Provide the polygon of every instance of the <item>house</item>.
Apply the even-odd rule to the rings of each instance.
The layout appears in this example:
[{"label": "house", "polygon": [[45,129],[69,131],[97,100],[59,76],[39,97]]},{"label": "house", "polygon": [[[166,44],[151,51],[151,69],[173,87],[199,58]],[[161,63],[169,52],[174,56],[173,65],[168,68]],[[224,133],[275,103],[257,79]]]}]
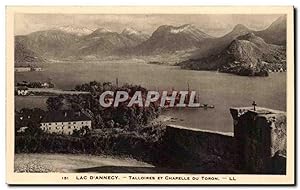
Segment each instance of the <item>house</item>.
[{"label": "house", "polygon": [[91,129],[91,120],[88,116],[83,113],[79,111],[76,112],[71,110],[63,110],[59,111],[54,111],[48,112],[42,120],[41,119],[40,127],[44,132],[68,135],[72,135],[75,130],[86,129]]},{"label": "house", "polygon": [[27,87],[18,87],[16,91],[17,91],[17,95],[20,96],[25,96],[29,95],[29,91]]}]

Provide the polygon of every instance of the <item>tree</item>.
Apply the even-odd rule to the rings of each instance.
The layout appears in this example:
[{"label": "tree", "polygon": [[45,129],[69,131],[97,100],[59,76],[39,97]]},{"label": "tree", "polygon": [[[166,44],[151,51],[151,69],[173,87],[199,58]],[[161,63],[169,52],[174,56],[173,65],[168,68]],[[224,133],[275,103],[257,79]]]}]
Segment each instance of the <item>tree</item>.
[{"label": "tree", "polygon": [[61,96],[57,96],[59,97],[49,97],[46,102],[47,104],[47,109],[50,111],[62,110],[61,109],[64,104],[63,103],[64,98]]}]

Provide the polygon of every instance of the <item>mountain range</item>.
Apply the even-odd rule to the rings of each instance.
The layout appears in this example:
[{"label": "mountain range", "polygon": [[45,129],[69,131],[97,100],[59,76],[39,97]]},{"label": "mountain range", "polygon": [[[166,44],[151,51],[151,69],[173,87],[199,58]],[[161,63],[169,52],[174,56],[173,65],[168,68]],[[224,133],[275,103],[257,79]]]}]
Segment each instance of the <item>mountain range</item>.
[{"label": "mountain range", "polygon": [[195,26],[188,24],[177,27],[168,25],[164,25],[157,28],[153,33],[150,38],[140,44],[131,50],[132,54],[144,55],[164,53],[172,53],[176,51],[191,49],[198,48],[203,40],[212,38],[212,37],[196,28]]},{"label": "mountain range", "polygon": [[80,36],[91,34],[94,31],[88,28],[83,27],[77,28],[79,27],[65,26],[60,26],[62,27],[58,27],[54,29],[59,30],[66,32],[67,33],[74,34]]},{"label": "mountain range", "polygon": [[[15,36],[15,44],[17,44],[15,49],[16,59],[17,63],[22,63],[22,59],[27,63],[29,58],[25,59],[26,56],[19,56],[28,53],[38,60],[51,58],[58,59],[71,58],[76,59],[92,55],[98,57],[109,56],[113,55],[118,56],[147,56],[165,54],[173,54],[179,51],[191,51],[190,59],[185,61],[180,65],[185,68],[193,69],[201,65],[203,60],[210,60],[209,57],[218,56],[226,56],[222,60],[227,60],[228,56],[223,52],[237,45],[248,51],[255,49],[253,45],[260,45],[266,47],[270,44],[272,51],[264,51],[264,56],[269,57],[273,57],[273,46],[285,46],[286,42],[286,16],[281,16],[266,29],[259,31],[254,31],[241,24],[236,25],[229,33],[221,37],[214,37],[207,34],[190,24],[179,26],[164,25],[160,26],[150,35],[144,33],[131,28],[126,28],[120,33],[103,28],[99,28],[95,30],[91,30],[87,28],[74,28],[70,26],[59,27],[49,30],[34,32],[27,35],[19,36]],[[251,33],[251,40],[241,40],[240,37]],[[252,42],[250,46],[246,48],[244,41]],[[261,42],[258,44],[253,42],[253,38]],[[201,60],[200,63],[196,64],[197,60]],[[215,68],[212,63],[210,68]],[[251,55],[251,52],[245,53]],[[24,49],[25,53],[21,53]]]}]

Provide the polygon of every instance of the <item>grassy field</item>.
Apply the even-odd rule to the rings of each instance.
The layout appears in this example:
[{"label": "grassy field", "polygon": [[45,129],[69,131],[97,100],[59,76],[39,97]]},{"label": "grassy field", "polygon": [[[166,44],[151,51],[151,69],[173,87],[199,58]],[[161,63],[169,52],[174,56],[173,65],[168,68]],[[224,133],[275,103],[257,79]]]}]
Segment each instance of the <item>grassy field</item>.
[{"label": "grassy field", "polygon": [[66,172],[66,173],[77,172],[89,172],[93,173],[102,172],[104,173],[109,172],[117,172],[119,173],[123,171],[126,172],[138,172],[148,168],[150,169],[154,167],[149,164],[142,162],[136,160],[131,158],[118,158],[107,156],[80,155],[64,154],[15,154],[14,170],[19,173],[23,172],[40,173],[44,173],[57,172],[61,173]]},{"label": "grassy field", "polygon": [[23,108],[40,108],[46,110],[47,106],[46,102],[49,97],[50,96],[15,96],[15,109],[18,110],[22,109]]}]

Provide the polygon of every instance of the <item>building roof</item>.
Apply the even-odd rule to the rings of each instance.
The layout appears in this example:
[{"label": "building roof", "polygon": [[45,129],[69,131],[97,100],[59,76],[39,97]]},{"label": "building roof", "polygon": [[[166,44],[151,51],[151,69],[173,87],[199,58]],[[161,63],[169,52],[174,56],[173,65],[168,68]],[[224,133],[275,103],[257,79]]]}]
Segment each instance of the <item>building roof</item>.
[{"label": "building roof", "polygon": [[82,121],[90,121],[91,119],[83,113],[79,111],[77,112],[70,110],[62,110],[58,111],[54,111],[48,112],[45,116],[41,121],[41,123],[57,122]]}]

